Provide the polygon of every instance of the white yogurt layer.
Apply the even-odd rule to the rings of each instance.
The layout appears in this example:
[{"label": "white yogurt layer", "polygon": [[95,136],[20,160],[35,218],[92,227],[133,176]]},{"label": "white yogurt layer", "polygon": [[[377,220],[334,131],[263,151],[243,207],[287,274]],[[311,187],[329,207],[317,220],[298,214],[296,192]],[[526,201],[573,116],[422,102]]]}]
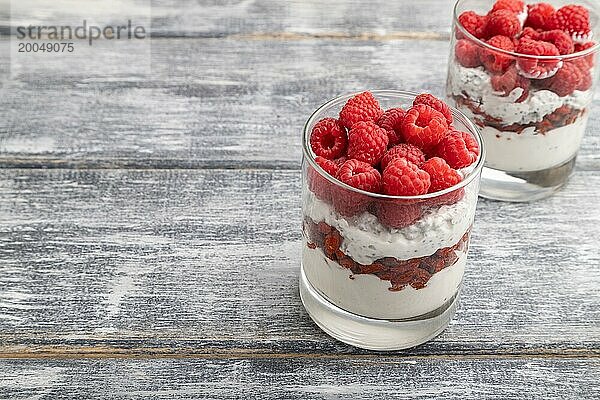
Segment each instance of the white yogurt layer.
[{"label": "white yogurt layer", "polygon": [[305,215],[309,217],[316,223],[323,221],[337,229],[343,238],[341,250],[354,260],[364,265],[368,265],[381,258],[388,257],[393,257],[400,260],[405,260],[434,254],[438,249],[452,246],[457,243],[473,223],[476,207],[478,186],[476,182],[471,182],[465,188],[465,196],[455,204],[442,206],[428,211],[415,223],[402,229],[396,229],[390,228],[380,223],[377,217],[367,212],[357,216],[347,218],[340,215],[329,204],[318,199],[310,191],[305,199],[304,209]]},{"label": "white yogurt layer", "polygon": [[351,271],[328,259],[320,249],[311,249],[304,245],[302,264],[308,280],[314,288],[335,305],[347,311],[370,318],[389,319],[401,319],[419,316],[439,308],[456,294],[462,281],[467,257],[466,253],[459,252],[459,258],[455,264],[433,275],[424,288],[417,290],[409,286],[399,291],[390,291],[391,282],[382,280],[375,275],[363,274],[353,275]]},{"label": "white yogurt layer", "polygon": [[[474,68],[466,68],[456,62],[452,62],[450,66],[449,89],[454,96],[466,96],[475,103],[479,104],[482,111],[491,117],[500,119],[503,125],[508,126],[514,124],[526,125],[542,121],[545,116],[552,113],[563,105],[568,105],[578,109],[585,109],[593,99],[593,91],[575,91],[572,95],[561,97],[549,90],[531,90],[526,100],[520,103],[515,102],[523,93],[523,89],[519,88],[514,89],[508,96],[502,96],[495,92],[491,84],[491,77],[482,67]],[[465,107],[460,107],[463,112]],[[474,116],[471,111],[470,116]]]},{"label": "white yogurt layer", "polygon": [[520,133],[500,131],[492,127],[485,127],[481,129],[482,135],[487,149],[486,166],[504,171],[513,172],[540,171],[563,164],[573,158],[578,150],[587,125],[588,113],[586,112],[572,124],[551,130],[543,134],[534,134],[535,128],[531,127]]}]

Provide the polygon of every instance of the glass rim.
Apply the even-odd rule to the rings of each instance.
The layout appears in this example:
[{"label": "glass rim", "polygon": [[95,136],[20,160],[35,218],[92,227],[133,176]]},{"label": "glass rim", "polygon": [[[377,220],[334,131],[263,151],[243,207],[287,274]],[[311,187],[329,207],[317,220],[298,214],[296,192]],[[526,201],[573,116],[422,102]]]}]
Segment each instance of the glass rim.
[{"label": "glass rim", "polygon": [[[596,42],[595,45],[589,48],[575,53],[553,56],[539,56],[515,52],[502,49],[492,46],[468,32],[460,22],[458,13],[459,5],[469,0],[456,0],[453,12],[453,17],[454,23],[466,37],[478,45],[502,54],[509,55],[516,58],[520,58],[549,61],[566,61],[583,57],[593,54],[600,49],[600,42]],[[590,10],[594,10],[595,14],[600,18],[600,10],[598,6],[585,0],[576,0],[581,3],[585,3],[589,8]],[[595,35],[593,28],[591,33]],[[588,40],[593,41],[593,37]]]},{"label": "glass rim", "polygon": [[[320,116],[321,112],[337,102],[354,97],[363,92],[356,92],[338,96],[326,102],[316,109],[310,116],[304,125],[302,143],[304,159],[324,178],[330,182],[349,191],[361,194],[373,198],[395,200],[422,200],[433,199],[455,191],[466,186],[479,176],[484,165],[486,151],[483,139],[477,126],[459,110],[448,105],[452,113],[453,117],[458,119],[463,124],[464,124],[477,141],[480,150],[479,155],[476,161],[467,168],[473,168],[458,184],[437,192],[414,196],[396,196],[370,192],[359,189],[351,186],[334,178],[328,173],[315,161],[315,157],[310,146],[310,132],[309,127],[319,118],[325,118]],[[369,90],[374,96],[381,95],[385,95],[393,97],[408,97],[413,98],[421,94],[416,92],[396,90],[380,90]]]}]

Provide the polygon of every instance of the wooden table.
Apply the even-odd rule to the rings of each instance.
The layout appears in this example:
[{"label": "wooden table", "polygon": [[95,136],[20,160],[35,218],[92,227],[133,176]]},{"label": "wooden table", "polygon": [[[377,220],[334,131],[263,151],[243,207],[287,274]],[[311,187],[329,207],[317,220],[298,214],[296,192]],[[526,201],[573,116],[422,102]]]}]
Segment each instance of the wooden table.
[{"label": "wooden table", "polygon": [[[152,75],[145,77],[123,75],[119,67],[108,62],[102,71],[86,67],[86,59],[74,64],[55,62],[56,73],[21,74],[2,80],[0,105],[0,398],[13,399],[137,398],[156,399],[227,398],[424,398],[573,398],[600,398],[600,99],[596,96],[588,129],[571,183],[553,198],[531,204],[511,204],[480,200],[461,304],[452,325],[436,340],[409,351],[379,354],[361,350],[336,342],[316,328],[302,307],[297,290],[300,247],[300,129],[312,110],[334,95],[369,88],[398,88],[443,94],[452,3],[447,0],[395,1],[295,1],[252,0],[190,4],[174,0],[161,0],[153,5]],[[126,12],[135,15],[137,1],[125,0]],[[0,47],[8,51],[5,22]],[[41,20],[36,8],[28,18]],[[0,66],[6,70],[8,61],[2,57]]]}]

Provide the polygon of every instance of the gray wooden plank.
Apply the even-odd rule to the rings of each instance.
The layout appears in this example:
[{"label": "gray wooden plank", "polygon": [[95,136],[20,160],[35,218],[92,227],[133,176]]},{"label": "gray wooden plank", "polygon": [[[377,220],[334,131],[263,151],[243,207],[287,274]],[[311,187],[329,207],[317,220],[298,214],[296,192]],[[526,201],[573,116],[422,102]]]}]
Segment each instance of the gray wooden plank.
[{"label": "gray wooden plank", "polygon": [[114,360],[0,360],[0,396],[16,400],[25,399],[153,399],[197,399],[201,398],[270,399],[291,398],[314,399],[373,399],[386,398],[409,399],[463,399],[467,398],[512,400],[517,399],[597,399],[599,391],[600,363],[598,359],[587,360],[542,358],[525,359],[481,359],[451,360],[440,358],[401,358],[387,356],[372,358],[350,358],[337,360],[306,358],[196,359]]},{"label": "gray wooden plank", "polygon": [[[323,40],[290,41],[250,40],[178,40],[156,39],[152,46],[152,73],[148,76],[132,71],[124,73],[120,63],[109,63],[99,69],[97,60],[79,59],[77,51],[69,63],[59,61],[28,65],[28,73],[17,73],[0,88],[0,165],[28,167],[129,167],[298,168],[301,154],[300,134],[304,123],[312,111],[326,100],[343,93],[376,88],[402,89],[443,94],[448,46],[446,42],[396,40],[387,42]],[[600,99],[597,95],[579,159],[580,169],[600,169]],[[112,59],[122,56],[119,46],[97,50],[99,55]],[[0,65],[6,69],[8,60],[2,58]]]},{"label": "gray wooden plank", "polygon": [[[5,170],[0,170],[0,356],[37,356],[101,354],[145,355],[270,354],[365,353],[336,342],[318,330],[303,311],[297,291],[300,249],[299,172],[294,170]],[[440,338],[406,354],[508,354],[596,356],[600,353],[600,298],[596,295],[600,279],[598,240],[600,233],[600,176],[592,171],[577,172],[567,187],[553,198],[528,205],[480,201],[461,306],[456,319]]]},{"label": "gray wooden plank", "polygon": [[21,0],[15,4],[21,3],[19,7],[14,7],[10,18],[9,0],[1,0],[0,5],[0,25],[6,33],[8,27],[17,26],[57,24],[62,21],[72,21],[71,24],[80,23],[83,18],[108,24],[116,25],[128,20],[146,19],[149,8],[152,16],[151,30],[156,36],[217,37],[244,34],[293,34],[359,36],[366,33],[381,35],[387,35],[403,32],[409,33],[419,31],[443,34],[450,31],[453,2],[448,0],[423,0],[418,2],[377,0],[367,2],[356,0],[309,1],[296,0],[286,1],[264,0],[208,1],[189,2],[178,0],[124,0],[107,7],[100,4],[70,0],[60,0],[49,3],[35,0]]}]

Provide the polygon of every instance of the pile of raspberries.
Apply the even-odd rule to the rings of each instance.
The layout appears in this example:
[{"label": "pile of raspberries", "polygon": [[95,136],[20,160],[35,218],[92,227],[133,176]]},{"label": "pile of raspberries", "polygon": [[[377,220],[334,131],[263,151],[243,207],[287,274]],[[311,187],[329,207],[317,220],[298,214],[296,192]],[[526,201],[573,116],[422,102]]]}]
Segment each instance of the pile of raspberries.
[{"label": "pile of raspberries", "polygon": [[[449,107],[442,101],[430,94],[417,95],[410,109],[392,108],[384,111],[371,92],[366,91],[349,99],[340,111],[338,119],[329,117],[317,122],[311,131],[310,144],[316,162],[327,174],[348,185],[367,192],[384,194],[392,196],[415,196],[438,192],[458,184],[464,178],[457,170],[467,167],[476,161],[479,155],[479,147],[475,138],[469,133],[459,131],[453,127],[453,118]],[[405,199],[373,201],[370,197],[334,185],[314,170],[309,168],[309,188],[320,199],[331,203],[339,213],[345,216],[352,216],[368,210],[377,216],[382,223],[391,227],[400,228],[411,224],[422,215],[423,204]],[[428,200],[435,205],[455,203],[464,195],[461,189]]]},{"label": "pile of raspberries", "polygon": [[[515,53],[536,56],[563,56],[580,52],[596,45],[591,39],[590,14],[588,9],[580,5],[567,5],[558,9],[547,3],[526,4],[521,0],[498,0],[487,15],[480,15],[472,11],[463,12],[458,18],[460,24],[466,31],[495,48]],[[483,66],[492,76],[492,84],[495,90],[506,95],[519,86],[525,92],[516,102],[522,102],[527,98],[531,86],[550,90],[562,97],[572,94],[576,90],[586,91],[592,87],[592,71],[594,56],[577,57],[563,61],[556,59],[541,60],[515,57],[489,49],[469,39],[462,32],[457,31],[456,36],[458,40],[455,47],[455,54],[458,62],[465,67],[472,68]]]}]

